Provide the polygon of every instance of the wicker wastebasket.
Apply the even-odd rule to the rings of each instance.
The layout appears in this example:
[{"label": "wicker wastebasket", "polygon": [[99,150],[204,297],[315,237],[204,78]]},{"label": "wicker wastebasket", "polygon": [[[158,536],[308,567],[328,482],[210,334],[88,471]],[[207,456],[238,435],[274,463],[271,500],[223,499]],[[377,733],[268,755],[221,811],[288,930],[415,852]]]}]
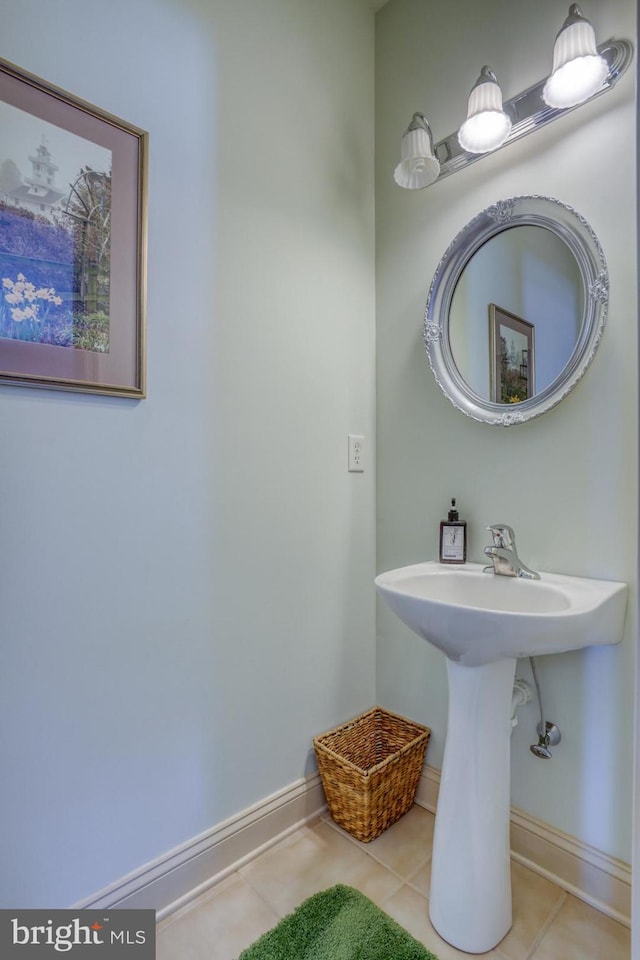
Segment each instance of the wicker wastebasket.
[{"label": "wicker wastebasket", "polygon": [[376,838],[412,806],[423,764],[430,733],[430,729],[379,707],[375,707],[356,718],[314,738],[314,748],[329,811],[334,821],[359,840],[367,842]]}]

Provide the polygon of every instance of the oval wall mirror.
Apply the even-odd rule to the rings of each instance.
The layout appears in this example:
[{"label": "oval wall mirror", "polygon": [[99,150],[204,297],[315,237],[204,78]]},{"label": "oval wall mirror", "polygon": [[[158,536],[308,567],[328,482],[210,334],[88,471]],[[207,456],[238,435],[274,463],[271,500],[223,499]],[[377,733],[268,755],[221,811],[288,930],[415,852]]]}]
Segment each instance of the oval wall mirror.
[{"label": "oval wall mirror", "polygon": [[578,383],[593,359],[606,322],[609,282],[606,262],[599,240],[586,220],[569,206],[551,197],[521,196],[497,202],[480,213],[453,240],[439,264],[431,285],[425,313],[424,338],[431,369],[442,391],[456,408],[477,421],[505,427],[527,421],[551,409]]}]

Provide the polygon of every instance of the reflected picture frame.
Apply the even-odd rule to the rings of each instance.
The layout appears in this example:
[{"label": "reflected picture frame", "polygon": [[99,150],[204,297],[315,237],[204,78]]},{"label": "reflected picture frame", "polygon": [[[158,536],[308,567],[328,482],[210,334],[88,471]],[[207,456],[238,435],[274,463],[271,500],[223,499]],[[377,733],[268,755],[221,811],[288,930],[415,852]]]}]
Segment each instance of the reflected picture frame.
[{"label": "reflected picture frame", "polygon": [[488,308],[489,322],[490,396],[491,402],[499,404],[516,404],[527,400],[535,395],[535,333],[534,325],[499,306],[491,302]]},{"label": "reflected picture frame", "polygon": [[145,342],[146,326],[147,190],[148,133],[0,58],[0,284],[0,384],[80,392],[140,399],[146,396]]}]

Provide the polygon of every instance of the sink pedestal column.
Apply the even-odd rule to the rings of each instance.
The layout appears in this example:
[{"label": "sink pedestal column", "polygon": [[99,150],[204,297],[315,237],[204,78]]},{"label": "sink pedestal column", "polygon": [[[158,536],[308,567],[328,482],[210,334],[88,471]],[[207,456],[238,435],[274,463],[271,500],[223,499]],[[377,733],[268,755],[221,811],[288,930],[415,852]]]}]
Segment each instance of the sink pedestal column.
[{"label": "sink pedestal column", "polygon": [[448,725],[435,826],[431,879],[430,919],[441,937],[459,950],[474,953],[486,952],[496,946],[509,930],[512,922],[509,842],[511,702],[516,659],[505,659],[480,666],[463,666],[447,658],[449,689]]}]

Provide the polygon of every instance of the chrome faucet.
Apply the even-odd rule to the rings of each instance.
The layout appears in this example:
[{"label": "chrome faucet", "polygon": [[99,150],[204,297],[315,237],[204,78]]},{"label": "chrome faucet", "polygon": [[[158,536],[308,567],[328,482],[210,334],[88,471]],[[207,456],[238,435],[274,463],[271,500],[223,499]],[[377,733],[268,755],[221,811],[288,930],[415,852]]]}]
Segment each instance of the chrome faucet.
[{"label": "chrome faucet", "polygon": [[491,573],[502,576],[517,577],[533,580],[540,580],[540,575],[526,566],[518,557],[515,542],[515,535],[512,528],[504,524],[489,525],[486,529],[492,534],[493,544],[484,548],[485,555],[493,562],[484,568],[484,572]]}]

